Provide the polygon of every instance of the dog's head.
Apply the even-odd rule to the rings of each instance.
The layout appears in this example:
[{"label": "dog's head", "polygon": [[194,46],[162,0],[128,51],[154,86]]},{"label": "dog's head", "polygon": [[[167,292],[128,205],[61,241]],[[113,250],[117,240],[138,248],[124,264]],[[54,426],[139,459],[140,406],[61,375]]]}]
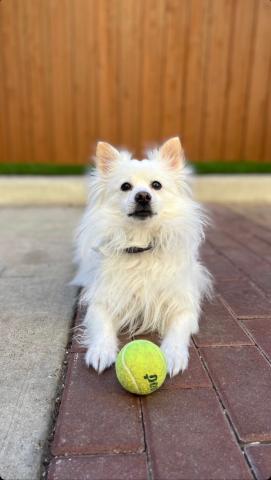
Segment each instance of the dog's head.
[{"label": "dog's head", "polygon": [[97,143],[96,160],[96,165],[98,173],[103,185],[105,203],[113,209],[115,214],[119,214],[131,222],[140,222],[159,221],[160,216],[167,217],[172,216],[176,210],[176,199],[180,194],[180,184],[183,179],[184,161],[184,156],[181,143],[178,137],[174,137],[163,144],[160,149],[150,153],[147,159],[140,160],[132,159],[130,155],[126,152],[120,152],[109,144],[104,142]]}]

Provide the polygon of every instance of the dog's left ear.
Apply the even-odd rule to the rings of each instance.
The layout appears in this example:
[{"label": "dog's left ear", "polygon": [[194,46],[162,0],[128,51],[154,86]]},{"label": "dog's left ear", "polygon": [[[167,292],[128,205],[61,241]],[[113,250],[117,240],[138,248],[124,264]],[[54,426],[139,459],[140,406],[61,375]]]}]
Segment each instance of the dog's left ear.
[{"label": "dog's left ear", "polygon": [[120,156],[118,150],[113,147],[113,146],[106,142],[99,142],[97,143],[96,154],[96,162],[97,168],[101,170],[102,173],[106,173],[110,170],[112,163],[119,159]]},{"label": "dog's left ear", "polygon": [[184,164],[184,154],[182,146],[179,137],[173,137],[165,142],[160,148],[159,151],[160,157],[170,163],[171,168],[177,168]]}]

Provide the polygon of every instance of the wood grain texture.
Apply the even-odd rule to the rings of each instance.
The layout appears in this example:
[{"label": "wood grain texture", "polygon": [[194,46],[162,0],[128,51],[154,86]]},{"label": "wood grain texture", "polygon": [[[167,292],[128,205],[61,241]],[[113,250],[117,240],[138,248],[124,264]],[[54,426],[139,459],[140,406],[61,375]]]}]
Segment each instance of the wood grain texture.
[{"label": "wood grain texture", "polygon": [[140,95],[140,87],[142,63],[142,36],[141,27],[143,11],[143,4],[141,1],[127,0],[121,0],[120,7],[120,21],[121,40],[119,46],[119,77],[118,104],[117,109],[119,117],[119,137],[117,144],[124,147],[128,145],[131,150],[135,153],[139,153],[140,127],[139,118],[140,106],[141,102]]},{"label": "wood grain texture", "polygon": [[[269,72],[271,55],[271,41],[270,37],[271,29],[271,2],[261,1],[257,2],[258,10],[255,34],[253,54],[251,61],[251,79],[248,92],[247,101],[247,115],[246,128],[243,145],[242,157],[247,160],[263,160],[264,156],[264,144],[266,135],[270,136],[270,126],[266,126],[268,105],[270,86]],[[271,151],[268,156],[271,157]]]},{"label": "wood grain texture", "polygon": [[160,137],[166,138],[172,135],[180,135],[184,128],[184,119],[186,75],[186,49],[185,40],[188,24],[188,1],[182,2],[178,0],[174,0],[167,3],[164,15],[165,27],[165,35],[163,41],[163,67],[161,85],[161,124]]},{"label": "wood grain texture", "polygon": [[204,160],[211,159],[220,159],[222,154],[221,148],[222,144],[223,123],[225,107],[225,100],[228,77],[228,67],[230,52],[230,42],[232,33],[233,9],[235,0],[228,0],[222,1],[212,0],[211,5],[211,20],[208,25],[209,31],[208,50],[207,54],[205,83],[204,90],[204,107],[202,111],[201,126],[201,140],[200,157]]},{"label": "wood grain texture", "polygon": [[140,69],[141,82],[140,89],[140,147],[148,147],[159,138],[161,121],[161,97],[162,93],[161,89],[163,72],[163,49],[165,37],[165,10],[166,2],[163,0],[147,0],[143,5],[142,25],[143,45]]},{"label": "wood grain texture", "polygon": [[187,64],[185,72],[186,80],[186,92],[184,100],[185,104],[184,113],[184,127],[181,136],[189,159],[201,159],[200,152],[200,146],[202,125],[201,122],[206,98],[205,93],[205,86],[206,72],[208,64],[209,44],[209,26],[211,19],[211,1],[205,1],[191,0],[188,4],[188,19],[189,27],[188,34],[185,40],[186,44],[187,60]]},{"label": "wood grain texture", "polygon": [[247,161],[271,162],[271,2],[267,0],[98,0],[1,0],[0,8],[0,163],[27,163],[86,164],[98,139],[104,139],[117,145],[128,148],[138,155],[148,146],[155,144],[172,135],[180,134],[188,157],[191,161]]},{"label": "wood grain texture", "polygon": [[255,23],[257,19],[257,0],[246,0],[247,8],[244,16],[244,1],[235,1],[234,10],[233,26],[230,51],[229,73],[227,94],[225,97],[225,107],[224,128],[222,134],[223,139],[222,152],[223,157],[231,161],[241,157],[242,147],[245,131],[245,119],[247,108],[247,92],[251,70],[251,52],[253,48]]},{"label": "wood grain texture", "polygon": [[[82,1],[72,2],[73,11],[71,28],[72,38],[72,67],[71,71],[73,95],[71,100],[73,105],[74,127],[74,133],[76,153],[74,162],[82,162],[87,160],[89,156],[94,150],[94,146],[95,140],[98,136],[98,114],[97,110],[98,102],[98,91],[97,64],[98,54],[96,46],[96,0]],[[82,17],[89,20],[82,22]]]}]

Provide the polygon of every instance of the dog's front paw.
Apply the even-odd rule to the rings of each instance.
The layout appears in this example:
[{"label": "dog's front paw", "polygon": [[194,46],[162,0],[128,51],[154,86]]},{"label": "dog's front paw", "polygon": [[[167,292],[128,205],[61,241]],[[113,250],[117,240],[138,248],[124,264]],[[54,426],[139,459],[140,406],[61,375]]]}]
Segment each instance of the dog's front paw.
[{"label": "dog's front paw", "polygon": [[89,347],[86,353],[85,357],[85,361],[88,367],[92,366],[95,370],[99,373],[103,372],[106,368],[108,368],[115,362],[118,350],[117,343],[113,342],[112,343],[104,342],[100,342],[94,344]]},{"label": "dog's front paw", "polygon": [[166,341],[162,343],[161,348],[166,358],[167,364],[167,370],[170,377],[174,376],[180,372],[185,370],[188,366],[189,354],[188,347],[177,344],[170,343]]}]

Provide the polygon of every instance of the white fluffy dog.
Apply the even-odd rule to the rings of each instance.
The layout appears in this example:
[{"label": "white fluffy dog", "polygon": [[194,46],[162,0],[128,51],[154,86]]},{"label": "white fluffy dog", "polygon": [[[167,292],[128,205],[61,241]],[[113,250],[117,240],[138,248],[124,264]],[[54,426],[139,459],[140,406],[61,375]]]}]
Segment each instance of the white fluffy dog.
[{"label": "white fluffy dog", "polygon": [[166,357],[168,370],[171,377],[188,366],[190,336],[197,332],[202,297],[210,292],[211,282],[209,273],[199,260],[199,246],[204,237],[204,216],[200,207],[191,197],[182,147],[179,138],[175,137],[165,142],[159,150],[152,151],[145,160],[138,161],[126,152],[120,152],[106,142],[98,142],[96,154],[96,169],[90,176],[90,186],[89,201],[77,234],[77,259],[80,267],[73,283],[84,287],[84,300],[87,304],[87,311],[84,321],[84,343],[87,347],[86,364],[101,372],[115,361],[118,349],[117,333],[126,329],[130,335],[153,331],[157,331],[162,338],[161,347]]}]

